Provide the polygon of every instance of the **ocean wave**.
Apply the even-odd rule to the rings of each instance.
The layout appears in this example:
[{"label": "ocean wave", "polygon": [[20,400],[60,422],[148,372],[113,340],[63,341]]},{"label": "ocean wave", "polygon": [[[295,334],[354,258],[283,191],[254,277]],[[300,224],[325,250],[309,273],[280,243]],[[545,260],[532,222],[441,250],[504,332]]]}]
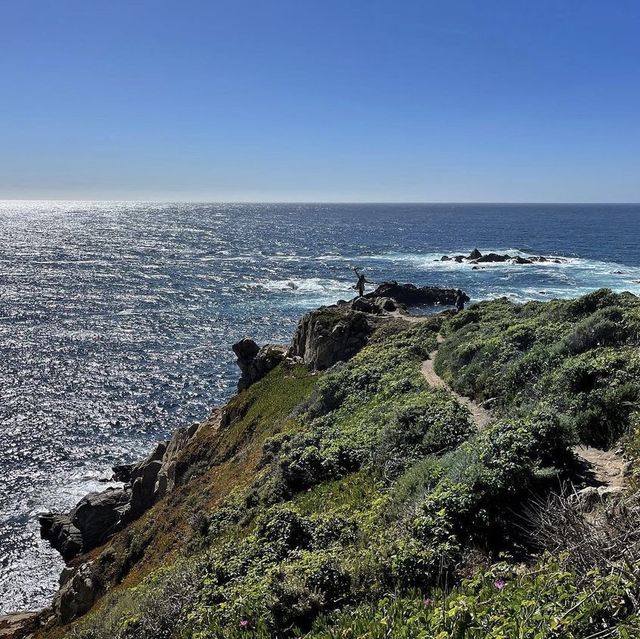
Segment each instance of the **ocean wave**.
[{"label": "ocean wave", "polygon": [[338,294],[352,294],[352,283],[339,280],[322,278],[291,278],[289,279],[265,280],[251,284],[249,288],[262,290],[275,293],[290,293],[298,295],[321,294],[333,295]]}]

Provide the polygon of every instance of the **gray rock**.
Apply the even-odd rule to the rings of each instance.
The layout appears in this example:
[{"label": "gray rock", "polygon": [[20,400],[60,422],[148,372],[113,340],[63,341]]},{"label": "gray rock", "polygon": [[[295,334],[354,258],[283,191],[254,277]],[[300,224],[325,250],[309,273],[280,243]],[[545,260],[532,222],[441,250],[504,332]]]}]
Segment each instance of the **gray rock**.
[{"label": "gray rock", "polygon": [[325,370],[340,361],[346,361],[358,352],[367,342],[370,336],[382,319],[380,315],[355,310],[349,305],[324,307],[306,314],[299,323],[288,356],[298,357],[313,370]]},{"label": "gray rock", "polygon": [[412,284],[400,284],[396,282],[385,282],[379,286],[375,291],[366,295],[367,298],[391,298],[400,304],[406,305],[408,307],[422,305],[434,305],[438,304],[447,305],[454,305],[456,297],[456,289],[450,288],[428,287],[418,287]]},{"label": "gray rock", "polygon": [[76,568],[68,568],[63,570],[60,580],[60,587],[54,598],[53,605],[54,612],[59,622],[65,624],[87,612],[92,606],[101,591],[101,586],[99,578],[94,572],[92,562],[87,562]]},{"label": "gray rock", "polygon": [[482,253],[476,248],[474,248],[474,249],[470,254],[468,258],[470,260],[475,260],[481,257],[482,257]]},{"label": "gray rock", "polygon": [[378,298],[374,298],[358,297],[351,304],[351,308],[354,310],[363,312],[367,313],[378,314],[381,312],[382,308],[377,304]]},{"label": "gray rock", "polygon": [[[109,488],[103,492],[87,494],[69,513],[47,513],[39,516],[41,536],[60,552],[63,558],[68,561],[106,542],[113,534],[138,517],[175,488],[179,480],[177,465],[181,453],[191,440],[201,425],[196,425],[176,430],[170,441],[159,443],[149,456],[139,463],[128,466],[127,474],[131,481],[122,488]],[[202,424],[208,427],[220,421],[212,418]]]},{"label": "gray rock", "polygon": [[36,612],[23,612],[21,613],[14,613],[0,616],[0,639],[26,639],[32,635],[41,625],[40,613]]},{"label": "gray rock", "polygon": [[600,487],[589,486],[578,491],[573,497],[582,511],[588,512],[592,511],[595,507],[602,503],[607,503],[622,493],[623,488],[619,486],[598,486]]},{"label": "gray rock", "polygon": [[231,346],[237,358],[237,363],[242,373],[238,383],[238,390],[244,390],[263,377],[285,359],[287,351],[287,347],[279,345],[268,344],[260,348],[253,339],[246,338]]}]

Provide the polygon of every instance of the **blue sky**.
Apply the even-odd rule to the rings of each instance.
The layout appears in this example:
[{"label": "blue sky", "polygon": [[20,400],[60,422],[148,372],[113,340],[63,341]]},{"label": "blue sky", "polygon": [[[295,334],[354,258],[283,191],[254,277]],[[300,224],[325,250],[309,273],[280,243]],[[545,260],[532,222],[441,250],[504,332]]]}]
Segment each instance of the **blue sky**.
[{"label": "blue sky", "polygon": [[260,201],[455,201],[640,202],[640,1],[570,0],[395,1],[361,0],[179,0],[0,0],[0,198],[225,200]]}]

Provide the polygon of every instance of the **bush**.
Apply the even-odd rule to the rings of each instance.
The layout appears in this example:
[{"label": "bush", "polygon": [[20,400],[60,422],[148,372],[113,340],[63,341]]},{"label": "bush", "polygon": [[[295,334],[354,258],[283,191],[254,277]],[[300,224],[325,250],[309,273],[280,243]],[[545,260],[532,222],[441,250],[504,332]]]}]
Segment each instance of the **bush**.
[{"label": "bush", "polygon": [[463,407],[445,390],[432,390],[410,398],[407,402],[396,409],[389,422],[380,432],[380,442],[375,453],[374,462],[376,467],[383,469],[387,478],[395,478],[405,469],[419,459],[432,454],[442,454],[454,448],[469,437],[476,427],[471,423],[467,409]]}]

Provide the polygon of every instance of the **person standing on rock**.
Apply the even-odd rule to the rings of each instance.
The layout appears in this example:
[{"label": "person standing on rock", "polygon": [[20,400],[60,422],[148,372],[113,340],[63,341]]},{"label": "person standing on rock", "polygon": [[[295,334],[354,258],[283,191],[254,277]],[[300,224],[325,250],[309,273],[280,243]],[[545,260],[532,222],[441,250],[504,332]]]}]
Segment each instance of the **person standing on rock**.
[{"label": "person standing on rock", "polygon": [[354,271],[357,277],[357,281],[353,288],[357,290],[359,297],[363,297],[365,292],[365,285],[368,281],[366,280],[365,275],[358,272],[357,268],[354,267]]},{"label": "person standing on rock", "polygon": [[455,305],[457,312],[463,311],[466,299],[466,295],[459,289],[457,289],[456,292]]}]

